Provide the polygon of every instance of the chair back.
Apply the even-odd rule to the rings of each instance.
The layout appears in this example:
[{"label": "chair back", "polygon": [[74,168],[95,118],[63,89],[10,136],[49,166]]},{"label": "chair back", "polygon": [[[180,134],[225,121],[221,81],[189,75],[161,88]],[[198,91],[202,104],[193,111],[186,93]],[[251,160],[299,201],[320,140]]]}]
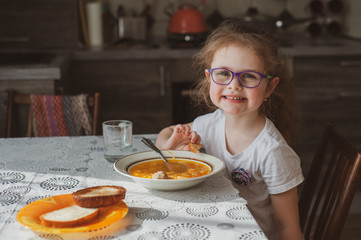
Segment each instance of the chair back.
[{"label": "chair back", "polygon": [[[7,113],[5,128],[6,127],[5,137],[13,137],[13,129],[17,122],[15,118],[15,111],[17,106],[24,105],[28,106],[27,126],[26,137],[34,137],[34,109],[32,105],[33,102],[31,94],[23,94],[17,93],[12,90],[8,90]],[[88,95],[86,99],[86,103],[87,109],[91,114],[91,127],[90,125],[91,130],[89,135],[97,135],[99,132],[100,110],[100,103],[101,93],[94,93],[94,95]],[[47,95],[51,97],[57,96],[66,97],[66,95]],[[54,122],[56,117],[60,114],[54,114]],[[50,133],[49,136],[53,136]]]},{"label": "chair back", "polygon": [[326,123],[324,131],[317,150],[302,189],[299,200],[300,222],[302,231],[306,240],[314,239],[320,240],[339,239],[353,199],[357,188],[356,188],[361,176],[361,156],[357,149],[346,139],[339,133],[335,130],[335,126],[331,123]]}]

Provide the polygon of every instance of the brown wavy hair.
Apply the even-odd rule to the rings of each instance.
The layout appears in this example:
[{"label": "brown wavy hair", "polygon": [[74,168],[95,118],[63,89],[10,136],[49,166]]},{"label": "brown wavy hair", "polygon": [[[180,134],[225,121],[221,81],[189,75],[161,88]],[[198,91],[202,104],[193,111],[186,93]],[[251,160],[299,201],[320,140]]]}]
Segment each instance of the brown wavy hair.
[{"label": "brown wavy hair", "polygon": [[231,45],[238,45],[246,47],[258,55],[263,62],[266,73],[280,79],[278,84],[274,91],[260,107],[260,112],[273,121],[286,140],[290,143],[292,129],[298,116],[298,112],[295,101],[294,89],[287,70],[285,57],[279,54],[279,48],[278,41],[275,35],[271,33],[263,31],[257,31],[254,29],[244,26],[240,20],[231,19],[223,22],[215,30],[211,32],[200,51],[193,56],[193,63],[199,75],[199,80],[196,84],[193,93],[192,98],[198,106],[206,106],[210,110],[215,110],[216,106],[212,102],[209,95],[210,82],[205,76],[204,70],[210,68],[215,52],[221,48]]}]

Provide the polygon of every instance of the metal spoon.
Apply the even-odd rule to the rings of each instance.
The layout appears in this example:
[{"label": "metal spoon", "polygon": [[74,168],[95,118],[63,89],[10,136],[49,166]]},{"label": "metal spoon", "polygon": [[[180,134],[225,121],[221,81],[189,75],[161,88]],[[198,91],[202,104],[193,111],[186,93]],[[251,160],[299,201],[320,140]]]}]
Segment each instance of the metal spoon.
[{"label": "metal spoon", "polygon": [[169,170],[173,172],[182,172],[186,171],[186,167],[183,165],[169,162],[164,156],[161,151],[161,150],[157,148],[151,140],[144,137],[143,137],[141,141],[147,146],[153,150],[158,153],[161,158],[161,159],[165,161],[166,166],[168,169]]}]

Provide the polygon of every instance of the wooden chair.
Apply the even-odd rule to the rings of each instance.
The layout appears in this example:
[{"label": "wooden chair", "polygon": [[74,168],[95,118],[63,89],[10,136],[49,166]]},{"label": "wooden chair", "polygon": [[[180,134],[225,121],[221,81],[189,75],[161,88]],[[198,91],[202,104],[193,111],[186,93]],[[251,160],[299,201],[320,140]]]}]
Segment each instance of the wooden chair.
[{"label": "wooden chair", "polygon": [[[5,137],[9,138],[12,136],[12,132],[14,125],[15,120],[14,117],[14,112],[16,105],[28,105],[27,127],[27,131],[26,136],[29,137],[33,137],[33,126],[32,121],[33,121],[31,105],[31,99],[30,94],[23,94],[17,93],[13,90],[9,90],[8,93],[7,109],[6,124],[6,128]],[[97,135],[99,131],[100,111],[100,105],[101,93],[95,93],[87,97],[87,104],[92,115],[92,119],[91,134],[93,135]]]},{"label": "wooden chair", "polygon": [[346,139],[336,131],[333,123],[326,123],[324,131],[309,172],[303,186],[299,200],[300,222],[303,233],[306,240],[314,239],[321,240],[339,239],[353,199],[361,176],[361,156],[357,149]]}]

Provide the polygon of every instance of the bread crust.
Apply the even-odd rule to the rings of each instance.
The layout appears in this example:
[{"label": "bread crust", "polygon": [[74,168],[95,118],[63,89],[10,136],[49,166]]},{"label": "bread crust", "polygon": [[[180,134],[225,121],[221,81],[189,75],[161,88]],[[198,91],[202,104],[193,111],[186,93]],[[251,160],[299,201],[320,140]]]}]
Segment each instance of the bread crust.
[{"label": "bread crust", "polygon": [[105,207],[113,205],[117,203],[125,198],[126,188],[119,186],[114,186],[108,185],[110,186],[99,186],[82,189],[72,193],[73,199],[76,205],[87,208],[94,208]]}]

